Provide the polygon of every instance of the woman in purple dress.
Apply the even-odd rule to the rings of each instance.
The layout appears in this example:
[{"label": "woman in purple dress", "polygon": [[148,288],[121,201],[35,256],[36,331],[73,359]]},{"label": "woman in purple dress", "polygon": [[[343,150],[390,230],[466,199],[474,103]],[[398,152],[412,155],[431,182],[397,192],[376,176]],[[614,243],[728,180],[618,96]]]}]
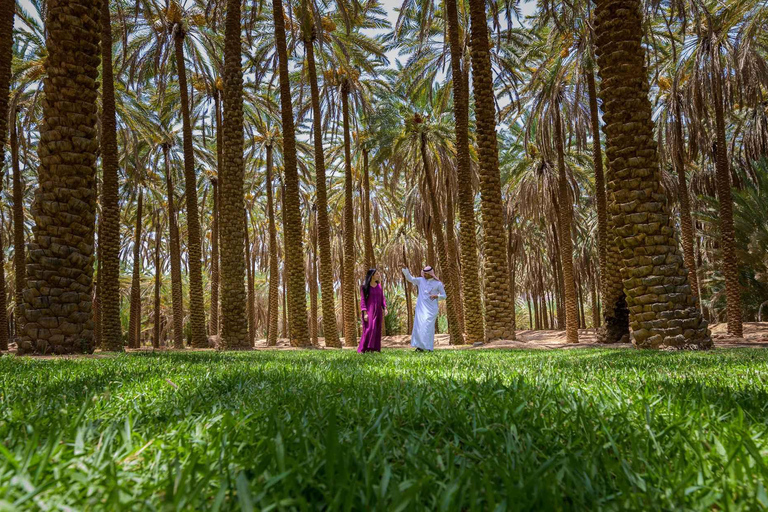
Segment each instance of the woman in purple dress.
[{"label": "woman in purple dress", "polygon": [[379,272],[375,269],[370,269],[367,273],[364,283],[361,289],[361,304],[363,328],[362,334],[358,348],[358,353],[369,352],[381,352],[381,342],[382,328],[384,321],[384,317],[387,313],[386,301],[384,296]]}]

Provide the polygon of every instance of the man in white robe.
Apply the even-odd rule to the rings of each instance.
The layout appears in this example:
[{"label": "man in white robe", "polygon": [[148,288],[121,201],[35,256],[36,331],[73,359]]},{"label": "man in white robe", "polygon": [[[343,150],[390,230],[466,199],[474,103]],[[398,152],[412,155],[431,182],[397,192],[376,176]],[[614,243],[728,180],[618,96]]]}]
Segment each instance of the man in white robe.
[{"label": "man in white robe", "polygon": [[407,268],[401,269],[407,281],[418,287],[418,292],[411,344],[417,351],[432,351],[434,347],[435,322],[438,315],[438,300],[446,298],[446,292],[442,283],[437,279],[431,266],[427,266],[422,271],[422,277],[413,277]]}]

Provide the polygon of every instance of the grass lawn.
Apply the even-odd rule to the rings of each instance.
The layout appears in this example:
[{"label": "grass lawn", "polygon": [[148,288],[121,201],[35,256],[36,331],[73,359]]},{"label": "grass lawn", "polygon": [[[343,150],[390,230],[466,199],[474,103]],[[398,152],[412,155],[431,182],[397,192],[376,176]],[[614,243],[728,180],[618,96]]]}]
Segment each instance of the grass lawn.
[{"label": "grass lawn", "polygon": [[0,509],[147,510],[321,510],[572,510],[625,509],[758,510],[768,508],[768,352],[759,349],[719,350],[706,353],[641,352],[632,350],[591,349],[550,351],[443,351],[429,355],[400,351],[361,355],[350,351],[131,354],[110,358],[44,360],[0,357]]}]

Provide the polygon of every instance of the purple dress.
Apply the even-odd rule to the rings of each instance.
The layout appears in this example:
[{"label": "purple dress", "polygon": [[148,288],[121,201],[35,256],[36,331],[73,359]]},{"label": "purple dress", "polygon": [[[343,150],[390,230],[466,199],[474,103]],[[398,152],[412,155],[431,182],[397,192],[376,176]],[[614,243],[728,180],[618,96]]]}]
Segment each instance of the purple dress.
[{"label": "purple dress", "polygon": [[382,328],[384,321],[384,313],[383,311],[386,307],[386,302],[380,282],[377,287],[371,286],[369,290],[369,295],[367,300],[361,287],[361,299],[360,303],[362,311],[366,311],[368,315],[368,320],[363,322],[363,329],[362,334],[358,348],[358,352],[381,352],[381,342]]}]

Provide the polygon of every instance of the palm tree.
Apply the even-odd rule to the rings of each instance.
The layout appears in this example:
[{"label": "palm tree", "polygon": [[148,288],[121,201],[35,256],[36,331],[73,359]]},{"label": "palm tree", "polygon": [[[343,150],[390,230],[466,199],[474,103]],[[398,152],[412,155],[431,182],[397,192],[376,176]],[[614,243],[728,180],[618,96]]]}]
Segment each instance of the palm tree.
[{"label": "palm tree", "polygon": [[[10,140],[13,175],[13,212],[14,234],[14,263],[15,285],[15,309],[17,324],[24,315],[20,314],[23,302],[23,291],[26,285],[25,251],[24,214],[24,189],[19,162],[18,120],[15,112],[11,119]],[[20,329],[16,328],[17,335]]]},{"label": "palm tree", "polygon": [[167,191],[169,232],[171,268],[173,323],[173,344],[175,349],[183,349],[183,294],[182,290],[180,238],[176,213],[174,184],[170,161],[170,141],[165,141],[162,146]]},{"label": "palm tree", "polygon": [[654,126],[648,92],[648,82],[642,44],[641,8],[639,0],[597,0],[596,19],[597,52],[605,123],[606,151],[609,162],[609,192],[615,200],[610,212],[622,249],[624,283],[629,310],[632,343],[639,348],[655,348],[665,346],[709,348],[711,344],[707,325],[696,306],[674,233],[666,196],[662,190],[656,147],[653,137]]},{"label": "palm tree", "polygon": [[[731,195],[731,174],[726,131],[727,117],[735,97],[748,107],[763,103],[765,88],[768,84],[768,64],[759,46],[757,34],[764,30],[764,5],[759,2],[734,2],[723,5],[713,2],[698,2],[691,5],[693,17],[692,37],[685,42],[690,56],[683,66],[690,77],[687,86],[697,121],[693,127],[696,131],[710,131],[709,141],[714,143],[715,180],[719,201],[722,271],[725,278],[728,332],[737,337],[742,337],[742,300],[733,216],[733,201]],[[715,121],[714,126],[708,130],[703,126],[713,113]]]},{"label": "palm tree", "polygon": [[[310,85],[314,144],[316,205],[317,213],[317,233],[320,259],[319,266],[320,286],[323,316],[323,330],[326,347],[341,347],[335,317],[335,304],[333,282],[333,269],[331,261],[330,232],[328,217],[328,205],[326,185],[325,162],[323,143],[322,116],[320,106],[320,97],[314,53],[314,44],[317,38],[317,28],[313,15],[305,10],[302,25],[303,40],[306,53],[306,66]],[[334,28],[331,24],[327,24],[329,29]],[[272,285],[270,281],[270,291]]]},{"label": "palm tree", "polygon": [[[211,177],[211,184],[213,191],[213,205],[211,235],[211,296],[209,322],[209,334],[212,336],[219,336],[220,331],[219,312],[219,301],[220,281],[219,260],[220,262],[219,249],[219,211],[220,205],[218,183],[218,177]],[[221,157],[217,161],[221,163]],[[217,167],[221,170],[221,164]]]},{"label": "palm tree", "polygon": [[[509,293],[509,272],[506,252],[507,247],[498,158],[496,127],[496,106],[494,94],[488,31],[485,4],[484,0],[470,0],[471,36],[471,55],[473,86],[475,101],[480,181],[481,209],[484,238],[484,261],[486,337],[491,340],[498,339],[514,339],[514,309]],[[467,186],[467,182],[460,185]]]},{"label": "palm tree", "polygon": [[154,267],[154,293],[153,316],[153,335],[152,340],[153,348],[158,349],[161,343],[160,339],[161,333],[161,294],[162,278],[161,249],[161,241],[162,239],[159,215],[155,214],[154,218],[155,234],[154,232],[155,242]]},{"label": "palm tree", "polygon": [[[47,10],[46,26],[62,28],[49,32],[45,84],[45,97],[38,152],[40,156],[39,185],[32,208],[35,223],[27,264],[28,281],[24,296],[25,331],[19,346],[19,353],[88,353],[93,351],[93,319],[91,313],[92,302],[93,250],[96,202],[95,187],[95,166],[98,143],[96,130],[97,112],[96,103],[99,56],[96,52],[100,41],[99,4],[91,0],[69,0],[49,3]],[[87,13],[91,15],[72,16],[72,12]]]},{"label": "palm tree", "polygon": [[140,287],[141,271],[141,261],[142,235],[143,193],[144,191],[140,183],[138,186],[138,199],[136,209],[136,216],[134,238],[132,280],[130,300],[129,330],[128,335],[128,346],[135,349],[140,348],[141,340],[141,291]]},{"label": "palm tree", "polygon": [[[220,193],[222,198],[220,214],[223,228],[221,234],[222,296],[222,325],[221,346],[226,349],[245,349],[250,347],[246,313],[245,268],[244,249],[246,220],[244,216],[243,105],[243,75],[241,67],[242,54],[241,39],[241,12],[239,0],[228,0],[225,34],[224,97],[224,131],[223,164],[220,170],[221,188]],[[191,192],[188,186],[188,198]]]},{"label": "palm tree", "polygon": [[120,324],[119,279],[120,263],[119,258],[120,236],[120,209],[118,199],[118,150],[117,146],[114,81],[112,67],[112,30],[109,0],[101,0],[101,41],[102,75],[101,147],[102,165],[101,230],[99,241],[101,270],[99,295],[101,322],[101,345],[104,350],[115,351],[123,351],[122,329]]},{"label": "palm tree", "polygon": [[[201,246],[200,226],[198,214],[198,198],[190,111],[189,92],[186,74],[186,63],[184,53],[184,41],[186,30],[181,7],[174,0],[169,6],[167,14],[168,29],[173,38],[180,95],[180,106],[182,122],[187,231],[188,231],[189,290],[191,341],[192,347],[203,348],[208,347],[205,325],[202,279]],[[222,250],[222,261],[226,251]]]},{"label": "palm tree", "polygon": [[286,196],[284,200],[285,207],[283,214],[286,227],[285,236],[286,268],[288,275],[288,293],[290,297],[290,341],[293,346],[305,347],[310,344],[307,321],[306,292],[304,273],[301,216],[299,208],[299,187],[297,167],[296,145],[286,43],[285,22],[282,0],[273,0],[273,14],[276,43],[279,63],[278,70],[280,85],[281,115],[283,140]]},{"label": "palm tree", "polygon": [[[469,109],[468,72],[463,65],[464,46],[460,42],[460,27],[456,0],[445,0],[445,8],[451,59],[457,162],[456,170],[458,182],[462,184],[458,188],[458,200],[460,223],[460,244],[465,324],[468,343],[485,342],[485,334],[477,255],[477,243],[475,230],[474,195],[471,185],[469,142]],[[511,335],[514,340],[514,328]]]},{"label": "palm tree", "polygon": [[[15,0],[1,0],[0,5],[0,166],[5,164],[5,146],[8,135],[9,104],[11,79],[11,66],[13,58],[13,29],[15,5]],[[0,297],[0,350],[8,350],[8,321],[6,311],[6,304],[4,258],[4,249],[1,233],[0,235],[0,279],[1,290]],[[14,126],[16,121],[15,111],[11,118]]]}]

